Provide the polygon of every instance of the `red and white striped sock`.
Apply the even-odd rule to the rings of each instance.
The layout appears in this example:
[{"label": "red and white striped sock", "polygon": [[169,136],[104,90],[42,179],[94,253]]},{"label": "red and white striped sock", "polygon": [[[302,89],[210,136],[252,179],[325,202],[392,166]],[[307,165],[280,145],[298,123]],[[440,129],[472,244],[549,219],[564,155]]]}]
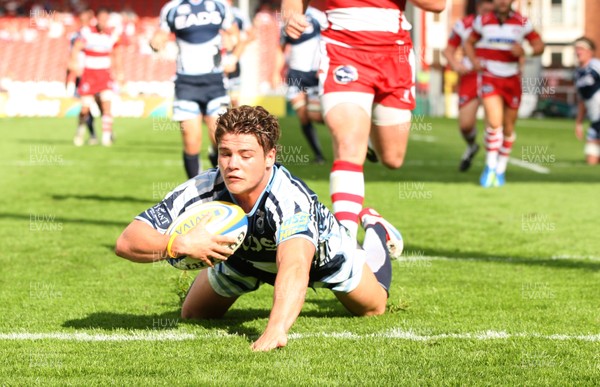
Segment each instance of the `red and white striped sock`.
[{"label": "red and white striped sock", "polygon": [[514,133],[509,137],[505,137],[499,150],[498,163],[497,162],[496,173],[501,174],[505,173],[507,166],[508,161],[512,148],[513,144],[516,139],[516,134]]},{"label": "red and white striped sock", "polygon": [[364,184],[363,166],[345,161],[338,160],[334,161],[330,175],[330,193],[332,200],[334,214],[340,223],[346,227],[354,238],[356,238],[358,227],[358,215],[362,209],[365,189]]},{"label": "red and white striped sock", "polygon": [[111,115],[104,114],[103,116],[102,114],[102,131],[105,132],[112,132],[113,118]]},{"label": "red and white striped sock", "polygon": [[490,169],[495,170],[497,166],[498,162],[498,156],[503,137],[502,131],[503,127],[495,128],[491,128],[487,127],[485,131],[484,141],[486,150],[486,164]]}]

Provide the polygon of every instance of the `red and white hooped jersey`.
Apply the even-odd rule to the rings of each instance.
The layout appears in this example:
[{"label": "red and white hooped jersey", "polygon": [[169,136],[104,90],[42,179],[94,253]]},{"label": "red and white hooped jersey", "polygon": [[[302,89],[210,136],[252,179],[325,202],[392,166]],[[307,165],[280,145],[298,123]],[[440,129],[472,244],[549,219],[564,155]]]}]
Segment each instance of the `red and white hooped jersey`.
[{"label": "red and white hooped jersey", "polygon": [[406,0],[327,0],[325,10],[329,27],[322,32],[323,39],[328,42],[348,47],[374,51],[384,46],[413,45],[409,34],[412,27],[405,17],[404,12],[406,5]]},{"label": "red and white hooped jersey", "polygon": [[499,77],[510,77],[519,74],[519,58],[512,55],[511,49],[514,44],[522,44],[525,39],[531,42],[535,40],[540,39],[540,35],[534,30],[532,23],[528,19],[517,12],[511,11],[504,23],[500,21],[495,12],[491,12],[477,17],[473,23],[473,30],[472,35],[480,39],[480,43],[476,48],[476,56],[481,60],[486,73]]},{"label": "red and white hooped jersey", "polygon": [[[469,14],[456,22],[454,25],[448,40],[448,45],[456,48],[465,46],[464,44],[471,34],[472,30],[473,23],[477,15],[475,14]],[[472,69],[472,64],[470,60],[464,54],[462,61],[463,65],[468,69]],[[476,43],[476,47],[480,46],[480,42]]]},{"label": "red and white hooped jersey", "polygon": [[111,55],[113,50],[121,41],[121,33],[116,29],[99,32],[95,26],[86,26],[81,29],[79,40],[83,41],[84,45],[82,52],[85,54],[84,67],[85,69],[96,70],[107,70],[111,68]]}]

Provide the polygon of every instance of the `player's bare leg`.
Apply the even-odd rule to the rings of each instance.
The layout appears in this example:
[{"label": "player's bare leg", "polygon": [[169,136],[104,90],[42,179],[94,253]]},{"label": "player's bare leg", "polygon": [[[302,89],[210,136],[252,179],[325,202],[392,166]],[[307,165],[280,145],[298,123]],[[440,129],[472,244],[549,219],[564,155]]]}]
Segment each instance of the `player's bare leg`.
[{"label": "player's bare leg", "polygon": [[336,105],[326,112],[325,121],[332,135],[334,160],[330,177],[330,192],[333,204],[333,211],[337,219],[350,231],[350,235],[356,238],[358,227],[358,215],[362,208],[364,200],[364,185],[363,164],[365,160],[371,123],[370,115],[358,104],[344,102]]},{"label": "player's bare leg", "polygon": [[315,161],[318,163],[323,163],[324,159],[321,146],[317,136],[316,131],[310,119],[308,107],[308,97],[306,93],[300,91],[290,102],[296,113],[300,122],[303,134],[315,156]]},{"label": "player's bare leg", "polygon": [[467,145],[467,148],[461,158],[459,169],[462,172],[466,171],[470,168],[472,160],[478,151],[480,146],[476,142],[477,129],[476,124],[477,119],[476,118],[477,112],[479,105],[479,99],[473,99],[459,108],[459,127],[462,136]]},{"label": "player's bare leg", "polygon": [[182,306],[181,315],[182,319],[205,319],[220,318],[224,315],[237,299],[237,297],[224,297],[216,293],[211,286],[208,279],[208,269],[200,271],[194,282],[190,288]]},{"label": "player's bare leg", "polygon": [[101,113],[102,127],[102,146],[111,146],[114,140],[113,131],[112,103],[112,91],[105,91],[96,96],[96,100],[100,109]]},{"label": "player's bare leg", "polygon": [[183,142],[183,151],[184,165],[188,178],[191,178],[195,176],[201,171],[201,167],[199,158],[202,142],[202,116],[200,115],[195,118],[188,120],[181,121],[180,126]]},{"label": "player's bare leg", "polygon": [[499,152],[498,161],[496,169],[496,177],[495,186],[501,186],[505,184],[505,174],[510,154],[511,153],[513,144],[516,139],[515,126],[518,115],[518,109],[513,109],[506,106],[504,108],[503,135],[503,140]]},{"label": "player's bare leg", "polygon": [[208,157],[213,167],[217,167],[218,162],[217,158],[218,156],[216,148],[215,132],[216,130],[216,121],[219,116],[205,115],[204,121],[208,129],[208,133],[209,139],[211,145],[209,151]]},{"label": "player's bare leg", "polygon": [[91,114],[89,104],[82,99],[82,106],[79,115],[78,125],[75,136],[73,142],[75,146],[82,146],[84,143],[84,137],[86,129],[87,123]]},{"label": "player's bare leg", "polygon": [[494,183],[496,176],[496,170],[498,163],[498,157],[500,148],[503,140],[504,106],[504,102],[501,96],[497,95],[490,95],[482,99],[488,125],[486,129],[484,139],[486,150],[486,165],[480,179],[480,184],[484,187],[491,187]]},{"label": "player's bare leg", "polygon": [[379,125],[374,125],[370,135],[372,145],[383,165],[391,169],[396,169],[401,167],[404,161],[407,147],[410,129],[410,121],[400,124],[383,126]]},{"label": "player's bare leg", "polygon": [[342,293],[336,292],[335,295],[348,311],[357,316],[381,315],[385,312],[388,295],[386,291],[379,282],[367,264],[364,264],[362,276],[359,286],[349,293]]}]

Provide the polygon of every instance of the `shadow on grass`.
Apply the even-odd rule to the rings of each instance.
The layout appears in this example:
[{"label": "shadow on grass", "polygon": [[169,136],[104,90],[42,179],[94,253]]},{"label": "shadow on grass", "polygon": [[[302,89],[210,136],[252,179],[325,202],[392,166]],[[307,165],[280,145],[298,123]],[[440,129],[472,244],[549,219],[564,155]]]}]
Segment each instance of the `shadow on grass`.
[{"label": "shadow on grass", "polygon": [[[254,320],[266,320],[261,326],[265,325],[270,313],[270,309],[245,308],[231,310],[222,319],[194,320],[185,320],[180,317],[180,310],[169,311],[161,314],[141,314],[106,312],[94,312],[83,318],[68,320],[61,325],[66,328],[85,329],[99,329],[109,331],[122,329],[137,330],[147,330],[166,331],[176,329],[181,325],[191,325],[200,326],[208,330],[224,331],[233,335],[245,336],[251,339],[255,339],[263,332],[257,328],[248,326],[248,323]],[[315,300],[306,302],[324,305],[326,311],[312,310],[300,313],[302,317],[309,317],[326,318],[335,317],[352,318],[352,316],[341,307],[333,307],[335,300]]]},{"label": "shadow on grass", "polygon": [[87,200],[103,202],[120,202],[135,203],[154,204],[160,200],[155,200],[132,197],[133,196],[121,196],[99,195],[95,194],[89,195],[72,194],[68,194],[64,195],[55,194],[50,196],[54,200],[59,200],[59,201],[71,199],[82,200]]},{"label": "shadow on grass", "polygon": [[423,256],[440,257],[444,257],[450,259],[484,262],[498,263],[503,264],[544,267],[559,269],[576,269],[592,271],[600,271],[600,262],[596,261],[582,259],[568,259],[534,258],[503,256],[494,255],[487,252],[467,252],[451,251],[439,249],[433,249],[421,248],[417,246],[411,246],[410,250],[421,251]]}]

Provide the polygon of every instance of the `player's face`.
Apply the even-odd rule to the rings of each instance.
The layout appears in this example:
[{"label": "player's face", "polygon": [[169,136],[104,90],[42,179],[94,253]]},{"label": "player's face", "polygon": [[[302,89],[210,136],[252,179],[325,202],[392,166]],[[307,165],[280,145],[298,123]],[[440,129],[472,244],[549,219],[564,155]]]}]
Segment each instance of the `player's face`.
[{"label": "player's face", "polygon": [[578,62],[585,65],[586,64],[590,61],[593,56],[593,52],[590,50],[586,48],[578,46],[575,47],[575,51],[577,58]]},{"label": "player's face", "polygon": [[477,11],[478,14],[483,15],[493,11],[494,9],[494,4],[491,2],[481,2],[483,3],[479,3],[479,5]]},{"label": "player's face", "polygon": [[498,12],[502,14],[507,14],[511,9],[511,7],[513,0],[494,0],[494,9]]},{"label": "player's face", "polygon": [[108,23],[109,15],[107,12],[99,12],[97,16],[97,27],[101,30],[107,29],[106,28]]},{"label": "player's face", "polygon": [[276,151],[273,149],[265,153],[254,135],[246,134],[225,134],[220,141],[218,149],[218,165],[224,179],[225,184],[229,192],[234,195],[248,195],[252,196],[256,195],[255,200],[266,186],[268,182],[273,164],[274,164]]}]

